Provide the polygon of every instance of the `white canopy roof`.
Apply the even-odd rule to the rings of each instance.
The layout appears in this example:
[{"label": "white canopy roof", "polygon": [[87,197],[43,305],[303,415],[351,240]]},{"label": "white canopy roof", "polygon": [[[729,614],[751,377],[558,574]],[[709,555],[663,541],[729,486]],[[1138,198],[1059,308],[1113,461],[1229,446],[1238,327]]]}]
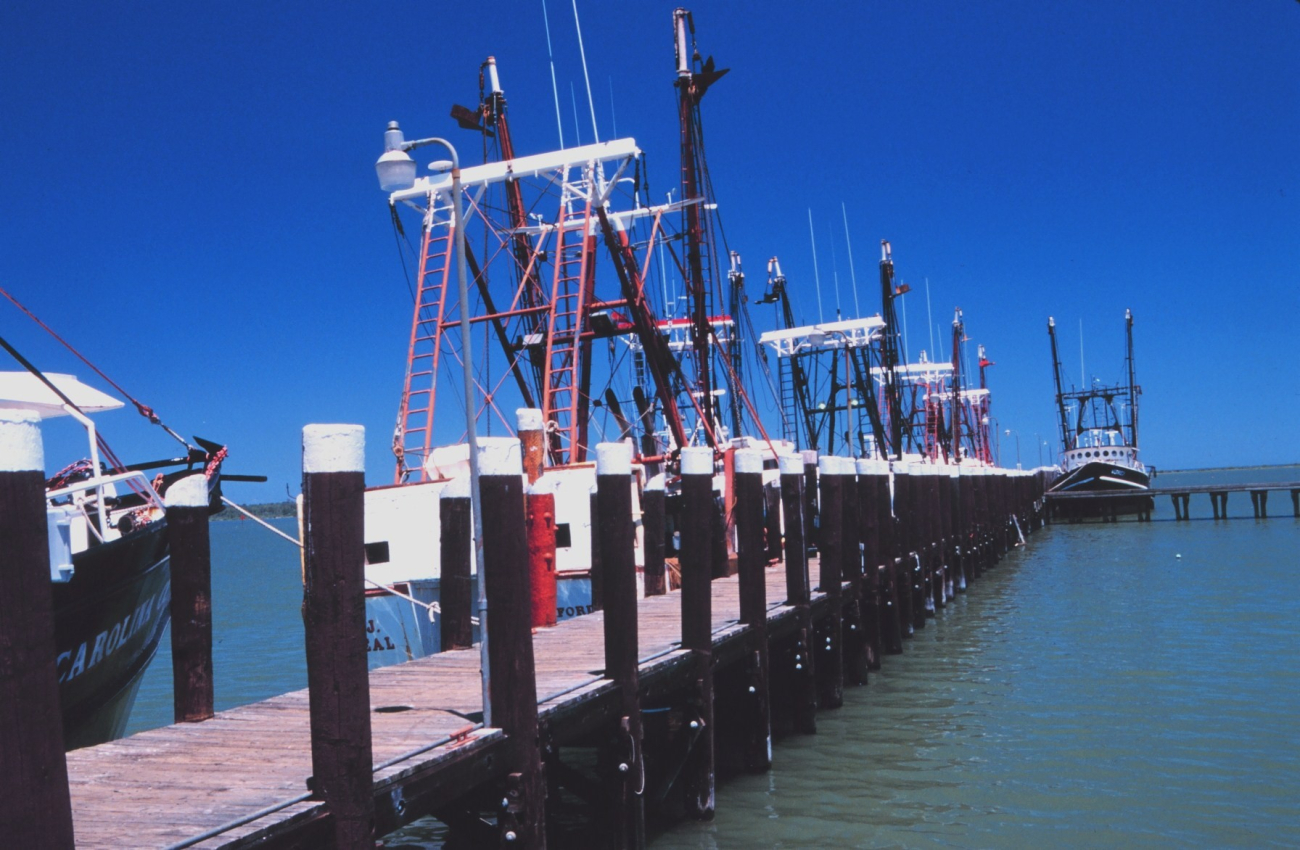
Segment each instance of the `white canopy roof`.
[{"label": "white canopy roof", "polygon": [[[67,415],[63,401],[48,387],[33,374],[25,372],[0,372],[0,409],[19,409],[33,411],[43,419]],[[117,409],[124,406],[124,402],[82,383],[72,375],[56,373],[46,373],[46,377],[78,407],[87,414]]]}]

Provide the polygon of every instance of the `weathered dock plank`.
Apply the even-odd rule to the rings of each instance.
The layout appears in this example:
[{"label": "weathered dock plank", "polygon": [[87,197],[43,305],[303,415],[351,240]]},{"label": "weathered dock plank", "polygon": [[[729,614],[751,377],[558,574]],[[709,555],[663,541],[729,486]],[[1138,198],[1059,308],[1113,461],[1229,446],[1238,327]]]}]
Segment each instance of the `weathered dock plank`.
[{"label": "weathered dock plank", "polygon": [[[205,722],[165,727],[67,754],[76,840],[79,848],[164,848],[245,819],[250,820],[191,846],[206,848],[251,846],[328,816],[321,801],[307,799],[311,757],[307,691],[303,690],[222,712]],[[478,727],[482,709],[478,650],[454,650],[370,673],[377,826],[389,830],[403,823],[403,811],[491,779],[492,760],[484,757],[504,739],[500,732]],[[600,714],[602,703],[611,703],[617,688],[603,676],[603,613],[599,612],[533,633],[540,720],[560,734],[567,724],[579,729],[584,714]],[[692,655],[681,649],[681,596],[676,592],[638,600],[638,655],[641,692],[649,694],[671,688],[675,674],[690,667]],[[712,632],[717,665],[744,651],[747,628],[741,625],[737,577],[712,581]],[[783,600],[768,606],[769,634],[776,638],[796,626],[795,610],[785,604],[785,567],[778,562],[765,571],[768,600]],[[816,593],[813,602],[825,610],[825,594]],[[815,583],[819,566],[814,558],[809,565]]]}]

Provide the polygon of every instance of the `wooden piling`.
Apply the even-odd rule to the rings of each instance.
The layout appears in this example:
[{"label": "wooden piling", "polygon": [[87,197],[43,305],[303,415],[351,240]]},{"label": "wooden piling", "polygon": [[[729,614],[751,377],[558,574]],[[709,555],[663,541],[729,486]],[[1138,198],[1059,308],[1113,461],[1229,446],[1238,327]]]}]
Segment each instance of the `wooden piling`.
[{"label": "wooden piling", "polygon": [[212,650],[211,565],[210,553],[208,480],[203,474],[193,474],[173,483],[166,492],[165,505],[171,581],[171,639],[173,678],[174,722],[199,722],[214,716],[214,696]]},{"label": "wooden piling", "polygon": [[898,613],[901,637],[906,638],[913,636],[915,631],[914,592],[916,563],[912,551],[913,523],[910,464],[895,462],[892,467],[895,555],[895,579]]},{"label": "wooden piling", "polygon": [[471,564],[473,555],[471,502],[468,477],[456,478],[441,491],[439,502],[440,536],[440,578],[439,589],[441,649],[445,650],[469,648],[473,641],[472,617],[474,592]]},{"label": "wooden piling", "polygon": [[520,441],[513,438],[480,438],[478,463],[482,521],[482,553],[487,605],[487,630],[491,724],[507,734],[506,754],[507,790],[498,817],[498,831],[503,842],[512,847],[535,848],[545,847],[545,790],[538,734],[537,702],[531,620],[532,595],[530,590]]},{"label": "wooden piling", "polygon": [[713,450],[707,447],[687,447],[681,451],[681,489],[683,502],[680,557],[682,610],[682,647],[693,652],[695,660],[693,715],[687,722],[695,735],[690,756],[682,774],[685,790],[685,808],[688,816],[703,820],[712,819],[715,809],[714,705],[713,701],[711,591],[715,502],[712,485],[714,471]]},{"label": "wooden piling", "polygon": [[766,559],[770,562],[780,560],[782,552],[781,529],[781,492],[778,481],[777,486],[768,486],[764,488],[765,511],[766,523],[764,531],[766,543]]},{"label": "wooden piling", "polygon": [[804,529],[806,497],[803,491],[806,478],[802,456],[797,455],[783,455],[778,458],[784,523],[784,546],[787,604],[796,609],[799,625],[787,671],[791,685],[788,689],[793,730],[799,734],[815,734],[817,701],[814,659],[811,652],[813,628],[810,604],[810,582]]},{"label": "wooden piling", "polygon": [[308,425],[303,428],[304,572],[304,619],[309,695],[313,777],[309,787],[327,803],[332,819],[334,845],[342,850],[372,849],[374,815],[369,688],[365,636],[364,537],[364,429],[357,425]]},{"label": "wooden piling", "polygon": [[645,597],[666,594],[667,586],[665,576],[665,505],[664,478],[662,474],[650,476],[642,495],[642,530],[644,550],[643,559]]},{"label": "wooden piling", "polygon": [[857,475],[858,520],[859,538],[862,549],[862,573],[860,599],[862,644],[867,670],[880,670],[882,651],[881,643],[880,592],[879,586],[881,561],[879,553],[879,537],[878,532],[879,518],[875,501],[874,460],[860,459],[855,462]]},{"label": "wooden piling", "polygon": [[816,450],[803,450],[802,454],[804,482],[803,487],[804,501],[804,513],[803,530],[805,543],[810,553],[818,551],[820,544],[820,521],[818,501],[818,454]]},{"label": "wooden piling", "polygon": [[735,518],[737,542],[740,622],[750,628],[752,635],[745,689],[741,702],[743,713],[738,719],[743,728],[743,761],[745,769],[752,773],[766,772],[771,766],[771,737],[766,585],[765,574],[767,555],[764,538],[764,513],[763,458],[760,450],[742,449],[734,453]]},{"label": "wooden piling", "polygon": [[8,847],[74,848],[74,838],[57,677],[50,560],[46,511],[43,444],[36,415],[24,411],[0,410],[0,540],[4,540],[4,568],[0,570],[0,746],[4,767],[0,774],[0,834]]},{"label": "wooden piling", "polygon": [[[1291,489],[1290,494],[1293,505],[1293,516],[1300,519],[1300,489]],[[1226,517],[1226,493],[1224,494],[1225,508],[1225,519]]]},{"label": "wooden piling", "polygon": [[602,611],[604,607],[604,573],[599,544],[599,530],[600,520],[599,505],[594,487],[589,495],[590,539],[590,567],[591,611]]},{"label": "wooden piling", "polygon": [[558,617],[557,598],[555,500],[554,493],[537,490],[546,483],[540,482],[532,485],[529,492],[525,497],[529,582],[531,597],[531,624],[535,629],[555,626]]},{"label": "wooden piling", "polygon": [[637,591],[635,557],[635,527],[632,512],[632,447],[630,443],[599,443],[596,449],[597,495],[603,520],[598,535],[602,563],[605,570],[605,613],[603,625],[605,656],[605,676],[619,685],[619,721],[609,746],[608,762],[614,765],[614,775],[605,778],[614,788],[609,848],[644,848],[646,842],[644,805],[641,794],[645,787],[642,722],[639,692]]},{"label": "wooden piling", "polygon": [[544,413],[538,408],[519,408],[516,412],[517,432],[521,445],[523,471],[530,485],[536,482],[542,475],[545,456],[544,425]]},{"label": "wooden piling", "polygon": [[845,680],[848,685],[865,685],[868,680],[868,660],[864,638],[862,544],[859,517],[860,508],[857,481],[857,465],[853,458],[842,458],[840,464],[842,483],[842,549],[843,553],[842,578],[849,586],[848,598],[843,608],[844,618],[842,627]]},{"label": "wooden piling", "polygon": [[818,675],[820,705],[825,708],[837,708],[842,705],[844,682],[842,627],[842,567],[844,559],[843,546],[843,479],[840,468],[842,459],[833,456],[819,458],[818,473],[820,491],[818,500],[821,522],[819,537],[820,590],[828,596],[830,614],[821,622],[816,639],[816,664]]}]

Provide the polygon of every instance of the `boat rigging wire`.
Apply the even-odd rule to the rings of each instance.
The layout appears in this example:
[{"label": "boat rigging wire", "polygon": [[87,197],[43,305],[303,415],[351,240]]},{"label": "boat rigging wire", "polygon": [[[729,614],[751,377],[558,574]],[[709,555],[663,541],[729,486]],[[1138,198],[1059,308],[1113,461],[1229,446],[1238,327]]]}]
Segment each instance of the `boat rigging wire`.
[{"label": "boat rigging wire", "polygon": [[[152,408],[139,401],[132,396],[47,325],[3,287],[0,287],[0,293],[60,343],[135,406],[138,412],[152,423],[159,426],[188,450],[194,448],[178,434],[164,423]],[[55,390],[66,403],[71,404],[63,394]],[[16,356],[16,352],[6,344],[5,347]],[[48,386],[54,387],[36,372]],[[30,371],[35,368],[25,364]]]}]

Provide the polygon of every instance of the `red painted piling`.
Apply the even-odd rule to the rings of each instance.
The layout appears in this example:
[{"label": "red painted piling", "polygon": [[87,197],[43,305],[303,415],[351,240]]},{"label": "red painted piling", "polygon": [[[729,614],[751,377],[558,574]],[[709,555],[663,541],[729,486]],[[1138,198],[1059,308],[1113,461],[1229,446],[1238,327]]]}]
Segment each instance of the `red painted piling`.
[{"label": "red painted piling", "polygon": [[605,760],[614,767],[614,774],[605,778],[614,790],[609,848],[643,848],[646,842],[644,804],[640,795],[645,786],[642,746],[643,740],[638,669],[637,591],[635,557],[635,528],[632,512],[632,445],[621,443],[599,443],[596,448],[597,496],[603,521],[597,534],[605,575],[605,613],[604,620],[605,676],[619,685],[619,721]]},{"label": "red painted piling", "polygon": [[529,492],[525,498],[528,562],[531,599],[531,624],[535,629],[555,626],[558,614],[557,599],[555,501],[554,494],[549,492]]},{"label": "red painted piling", "polygon": [[468,478],[458,478],[443,488],[439,501],[440,537],[440,578],[439,590],[441,648],[445,650],[471,647],[473,640],[472,615],[475,594],[471,566],[473,556],[471,503]]},{"label": "red painted piling", "polygon": [[667,589],[665,575],[665,505],[664,480],[662,474],[651,476],[642,494],[642,529],[644,545],[643,565],[644,573],[645,597],[665,594]]},{"label": "red painted piling", "polygon": [[171,596],[170,600],[174,711],[174,723],[197,722],[211,718],[214,713],[214,696],[212,650],[211,563],[210,554],[208,481],[203,474],[194,474],[176,481],[167,490],[165,501],[168,544],[170,556]]},{"label": "red painted piling", "polygon": [[693,715],[687,722],[696,735],[691,754],[682,774],[685,787],[685,807],[688,816],[703,820],[713,819],[715,807],[714,701],[713,696],[711,614],[711,586],[714,540],[713,449],[705,447],[688,447],[681,451],[681,489],[683,502],[680,557],[682,609],[682,647],[694,653],[696,686]]},{"label": "red painted piling", "polygon": [[737,540],[740,622],[750,628],[752,635],[745,692],[742,696],[743,715],[738,719],[743,727],[743,762],[746,770],[753,773],[765,772],[771,765],[771,731],[769,689],[769,653],[767,633],[767,607],[765,574],[767,557],[764,536],[764,511],[763,460],[761,451],[743,448],[734,454],[735,516]]},{"label": "red painted piling", "polygon": [[331,813],[335,846],[343,850],[373,849],[374,804],[373,799],[370,709],[365,633],[364,540],[364,428],[356,425],[309,425],[303,428],[304,570],[304,620],[308,678],[313,775],[310,788],[325,801]]},{"label": "red painted piling", "polygon": [[817,698],[814,658],[811,652],[813,629],[810,605],[810,583],[804,527],[807,499],[803,491],[806,478],[802,457],[798,455],[783,455],[778,459],[784,524],[784,544],[787,604],[796,608],[799,624],[799,631],[788,659],[789,695],[793,728],[797,734],[815,734]]},{"label": "red painted piling", "polygon": [[535,408],[521,408],[516,411],[517,432],[521,445],[522,463],[523,471],[530,485],[536,482],[542,475],[545,456],[545,450],[543,412]]},{"label": "red painted piling", "polygon": [[43,445],[36,415],[20,411],[0,411],[0,540],[4,540],[4,567],[0,571],[0,752],[4,769],[0,773],[0,834],[8,847],[74,848],[74,839],[57,678],[49,547],[45,502]]},{"label": "red painted piling", "polygon": [[842,705],[844,682],[842,621],[843,595],[842,588],[843,544],[843,477],[840,473],[841,457],[821,457],[818,466],[820,519],[819,540],[820,589],[829,599],[830,614],[819,624],[816,640],[816,664],[818,676],[820,705],[826,708],[837,708]]},{"label": "red painted piling", "polygon": [[589,494],[590,540],[591,545],[590,568],[591,604],[591,611],[602,611],[604,607],[604,573],[599,544],[599,527],[600,521],[599,506],[596,494],[594,490]]},{"label": "red painted piling", "polygon": [[507,792],[498,815],[498,830],[505,846],[527,848],[545,847],[545,790],[538,736],[537,702],[531,620],[532,611],[520,441],[512,438],[480,438],[478,460],[483,564],[487,610],[487,633],[491,724],[507,734]]}]

